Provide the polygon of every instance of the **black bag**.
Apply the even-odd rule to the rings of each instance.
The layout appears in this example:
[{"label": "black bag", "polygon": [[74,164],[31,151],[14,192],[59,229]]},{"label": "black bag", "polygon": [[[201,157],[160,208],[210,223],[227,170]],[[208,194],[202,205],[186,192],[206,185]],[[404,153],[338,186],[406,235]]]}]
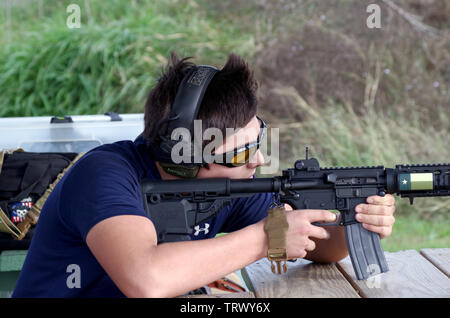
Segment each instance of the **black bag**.
[{"label": "black bag", "polygon": [[34,203],[43,196],[50,184],[52,184],[60,173],[64,171],[78,155],[77,153],[44,153],[24,152],[20,150],[11,153],[5,152],[0,153],[0,250],[11,249],[27,249],[30,243],[33,231],[26,229],[26,237],[20,236],[14,223],[13,209],[14,205],[23,204],[23,200],[31,201],[30,205]]}]

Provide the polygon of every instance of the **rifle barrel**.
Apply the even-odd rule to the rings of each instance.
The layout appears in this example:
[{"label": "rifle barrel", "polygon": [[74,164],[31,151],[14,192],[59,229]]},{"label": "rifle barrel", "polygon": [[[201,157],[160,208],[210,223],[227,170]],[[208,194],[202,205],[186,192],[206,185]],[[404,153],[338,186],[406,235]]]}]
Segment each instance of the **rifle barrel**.
[{"label": "rifle barrel", "polygon": [[230,193],[250,193],[273,192],[278,192],[280,189],[285,190],[289,190],[312,189],[322,187],[324,187],[323,183],[318,180],[285,181],[278,177],[271,178],[243,179],[234,179],[230,180]]}]

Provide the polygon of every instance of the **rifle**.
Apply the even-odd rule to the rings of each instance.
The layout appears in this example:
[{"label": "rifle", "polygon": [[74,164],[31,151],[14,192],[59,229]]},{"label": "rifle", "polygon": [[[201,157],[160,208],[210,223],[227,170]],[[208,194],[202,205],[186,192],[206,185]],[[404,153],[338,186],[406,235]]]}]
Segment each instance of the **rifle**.
[{"label": "rifle", "polygon": [[293,168],[282,171],[282,175],[269,178],[245,179],[228,179],[224,178],[180,180],[141,180],[141,190],[145,208],[156,229],[159,243],[189,240],[194,227],[213,217],[225,207],[231,204],[233,199],[252,196],[258,193],[270,192],[275,194],[281,203],[287,203],[294,209],[309,209],[338,210],[341,216],[333,223],[317,223],[313,225],[324,226],[340,225],[345,227],[346,243],[354,270],[358,280],[366,279],[371,276],[389,271],[378,234],[367,230],[356,220],[354,208],[361,203],[366,203],[367,196],[393,194],[409,198],[411,205],[415,197],[450,196],[450,164],[438,164],[396,165],[395,169],[380,166],[320,168],[318,160],[314,158],[308,158],[308,149],[306,149],[306,159],[296,161]]}]

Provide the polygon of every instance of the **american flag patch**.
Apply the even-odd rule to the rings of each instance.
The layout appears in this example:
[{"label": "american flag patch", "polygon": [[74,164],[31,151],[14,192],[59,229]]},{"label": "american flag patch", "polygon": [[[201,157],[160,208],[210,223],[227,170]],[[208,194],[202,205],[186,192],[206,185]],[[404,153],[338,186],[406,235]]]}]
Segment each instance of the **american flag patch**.
[{"label": "american flag patch", "polygon": [[22,222],[25,218],[26,215],[33,205],[33,203],[31,197],[30,197],[23,199],[21,202],[12,204],[11,209],[12,213],[11,214],[11,219],[13,223],[17,223]]}]

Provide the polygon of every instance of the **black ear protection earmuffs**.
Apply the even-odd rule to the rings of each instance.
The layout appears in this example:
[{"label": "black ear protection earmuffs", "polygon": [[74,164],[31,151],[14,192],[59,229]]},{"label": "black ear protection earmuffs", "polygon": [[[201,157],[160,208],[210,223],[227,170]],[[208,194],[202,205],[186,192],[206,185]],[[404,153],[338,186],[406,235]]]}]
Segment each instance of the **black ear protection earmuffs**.
[{"label": "black ear protection earmuffs", "polygon": [[[168,126],[167,131],[160,133],[159,137],[160,143],[154,146],[151,152],[165,172],[183,178],[195,178],[200,168],[204,163],[196,163],[194,160],[194,122],[197,118],[201,103],[206,90],[213,77],[219,70],[213,66],[201,65],[192,67],[183,79],[178,89],[171,111],[167,120]],[[182,163],[174,164],[171,157],[173,147],[181,140],[171,140],[172,133],[175,129],[183,127],[189,130],[191,138],[190,144],[192,148],[191,150],[192,159],[187,163]]]}]

